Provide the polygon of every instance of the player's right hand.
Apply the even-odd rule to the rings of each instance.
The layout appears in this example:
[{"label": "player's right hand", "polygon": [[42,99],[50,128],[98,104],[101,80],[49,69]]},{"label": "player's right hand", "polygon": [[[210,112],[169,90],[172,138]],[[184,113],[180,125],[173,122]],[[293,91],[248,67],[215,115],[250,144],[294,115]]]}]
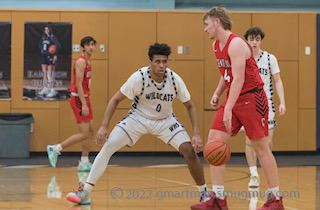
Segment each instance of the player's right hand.
[{"label": "player's right hand", "polygon": [[101,126],[96,135],[95,143],[99,146],[102,146],[106,141],[109,135],[109,131],[108,128],[107,128],[103,126]]},{"label": "player's right hand", "polygon": [[82,107],[81,112],[82,116],[86,116],[89,115],[89,109],[87,105],[85,104],[83,104]]},{"label": "player's right hand", "polygon": [[211,102],[210,100],[211,107],[215,110],[219,109],[218,108],[219,98],[220,97],[214,94],[212,97]]}]

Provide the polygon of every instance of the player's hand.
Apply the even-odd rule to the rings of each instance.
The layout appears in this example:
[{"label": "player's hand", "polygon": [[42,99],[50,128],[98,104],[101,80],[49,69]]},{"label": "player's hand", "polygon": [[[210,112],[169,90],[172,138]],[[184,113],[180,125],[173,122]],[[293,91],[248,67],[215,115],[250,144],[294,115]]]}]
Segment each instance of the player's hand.
[{"label": "player's hand", "polygon": [[280,104],[279,107],[279,116],[281,116],[285,114],[286,110],[286,108],[284,104]]},{"label": "player's hand", "polygon": [[219,109],[218,108],[219,98],[220,97],[214,94],[212,97],[211,102],[210,100],[211,107],[215,110]]},{"label": "player's hand", "polygon": [[227,130],[227,132],[231,133],[232,123],[232,111],[226,108],[224,110],[223,122]]},{"label": "player's hand", "polygon": [[107,139],[109,135],[109,131],[108,128],[107,128],[103,126],[101,126],[96,135],[95,143],[99,146],[102,146],[105,142]]},{"label": "player's hand", "polygon": [[191,142],[195,152],[197,153],[201,152],[203,148],[203,144],[201,138],[199,134],[195,134],[197,135],[193,135]]},{"label": "player's hand", "polygon": [[57,60],[57,56],[55,54],[53,58],[54,64]]},{"label": "player's hand", "polygon": [[82,105],[81,115],[83,116],[87,116],[89,113],[89,109],[87,105],[85,104]]}]

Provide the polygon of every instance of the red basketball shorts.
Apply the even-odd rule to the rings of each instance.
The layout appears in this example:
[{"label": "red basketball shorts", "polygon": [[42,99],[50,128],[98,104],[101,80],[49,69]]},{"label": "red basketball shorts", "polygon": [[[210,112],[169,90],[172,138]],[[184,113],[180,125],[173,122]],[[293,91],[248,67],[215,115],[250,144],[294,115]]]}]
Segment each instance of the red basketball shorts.
[{"label": "red basketball shorts", "polygon": [[70,103],[70,104],[76,118],[77,123],[81,123],[82,121],[86,122],[90,122],[93,118],[91,105],[90,102],[89,97],[85,97],[87,105],[89,110],[89,114],[86,116],[82,116],[82,103],[79,97],[77,96],[72,96],[71,94]]},{"label": "red basketball shorts", "polygon": [[[242,126],[244,126],[247,135],[250,139],[254,139],[263,138],[264,136],[268,136],[268,101],[265,92],[262,90],[257,90],[254,92],[249,92],[243,95],[240,95],[232,111],[232,127],[231,131],[233,136],[237,134]],[[217,112],[212,122],[211,129],[227,132],[223,122],[224,109],[227,99],[221,106]]]}]

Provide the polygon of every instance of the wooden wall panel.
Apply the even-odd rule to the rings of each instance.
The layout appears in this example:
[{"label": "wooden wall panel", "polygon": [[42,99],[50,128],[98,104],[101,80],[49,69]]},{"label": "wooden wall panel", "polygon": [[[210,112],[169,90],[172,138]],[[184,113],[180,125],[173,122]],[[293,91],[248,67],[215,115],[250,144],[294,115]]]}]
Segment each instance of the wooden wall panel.
[{"label": "wooden wall panel", "polygon": [[[213,94],[217,86],[221,76],[220,72],[217,66],[215,54],[214,54],[212,45],[214,41],[209,39],[207,33],[204,33],[205,39],[204,37],[205,43],[204,41],[205,59],[205,76],[204,81],[205,79],[204,94],[204,109],[212,109],[210,105],[210,101]],[[251,14],[247,13],[230,13],[231,18],[233,23],[232,28],[232,32],[239,35],[243,37],[243,36],[247,29],[251,28]],[[223,94],[220,99],[221,102],[223,102],[225,98],[225,94]]]},{"label": "wooden wall panel", "polygon": [[230,12],[230,16],[232,21],[232,27],[231,31],[236,34],[242,37],[244,37],[245,32],[251,27],[252,18],[252,14],[250,13],[244,13]]},{"label": "wooden wall panel", "polygon": [[[316,109],[316,72],[316,62],[317,54],[316,50],[317,36],[317,29],[316,14],[300,14],[299,17],[299,108],[311,108]],[[305,49],[308,45],[311,49],[311,55],[305,55]]]},{"label": "wooden wall panel", "polygon": [[10,11],[0,11],[0,21],[5,22],[10,22],[11,20],[11,16],[12,12]]},{"label": "wooden wall panel", "polygon": [[299,112],[299,133],[298,140],[299,138],[298,145],[298,150],[301,151],[315,151],[316,149],[316,109],[300,109]]},{"label": "wooden wall panel", "polygon": [[[119,90],[122,84],[126,81],[129,76],[140,68],[148,65],[148,47],[156,42],[156,13],[143,12],[134,12],[130,13],[126,12],[116,12],[110,13],[109,20],[109,40],[113,40],[109,44],[109,57],[110,61],[109,66],[109,77],[110,79],[108,83],[109,87],[109,99]],[[127,99],[119,105],[119,108],[131,108],[131,102]]]},{"label": "wooden wall panel", "polygon": [[274,147],[274,151],[283,151],[287,150],[290,151],[298,149],[298,97],[297,99],[298,91],[298,62],[294,61],[279,61],[279,66],[281,70],[281,77],[283,82],[285,93],[286,107],[287,111],[285,115],[280,117],[278,115],[279,111],[279,102],[278,97],[275,90],[274,93],[274,99],[276,114],[276,120],[278,124],[274,131],[274,138],[273,143]]},{"label": "wooden wall panel", "polygon": [[[202,19],[203,14],[191,13],[171,13],[163,12],[159,12],[157,16],[157,41],[161,43],[167,43],[171,47],[172,51],[171,59],[197,59],[203,60],[204,57],[203,52],[203,28],[204,30]],[[177,54],[178,46],[189,46],[189,54]]]},{"label": "wooden wall panel", "polygon": [[25,28],[24,24],[26,21],[35,22],[60,22],[60,16],[59,12],[47,11],[26,11],[28,12],[20,11],[12,11],[12,51],[11,76],[11,88],[12,100],[11,104],[12,108],[23,108],[38,109],[55,108],[59,108],[59,101],[22,101],[23,94],[23,90],[22,86],[23,82],[24,60],[24,32]]},{"label": "wooden wall panel", "polygon": [[252,18],[252,26],[258,26],[263,30],[265,34],[265,38],[263,39],[263,43],[262,48],[265,50],[270,52],[276,56],[280,60],[298,60],[298,31],[299,27],[298,18],[298,13],[278,13],[274,12],[272,13],[253,13]]},{"label": "wooden wall panel", "polygon": [[0,103],[0,110],[1,110],[0,112],[3,113],[10,113],[11,111],[11,101],[9,100],[1,100]]},{"label": "wooden wall panel", "polygon": [[[77,11],[72,12],[70,11],[66,12],[62,11],[61,14],[61,22],[72,22],[73,31],[72,36],[72,44],[80,44],[81,39],[86,36],[92,36],[97,42],[96,49],[91,59],[108,59],[108,51],[109,53],[108,46],[108,12],[75,12]],[[72,58],[75,59],[83,52],[72,52]],[[100,52],[100,46],[101,44],[105,45],[105,52]]]},{"label": "wooden wall panel", "polygon": [[12,109],[12,113],[31,113],[33,116],[35,122],[33,125],[33,131],[30,135],[30,150],[31,152],[35,152],[46,151],[46,146],[49,144],[54,144],[58,143],[59,131],[59,110],[57,109]]},{"label": "wooden wall panel", "polygon": [[[207,136],[215,112],[211,111],[210,100],[219,80],[220,76],[212,49],[212,42],[204,31],[202,19],[203,12],[162,11],[110,11],[40,10],[5,10],[0,12],[0,21],[12,21],[12,101],[0,101],[1,112],[29,112],[34,114],[36,121],[34,131],[31,135],[31,151],[46,151],[46,145],[60,142],[77,131],[77,126],[68,101],[22,101],[24,45],[24,22],[28,21],[73,22],[73,44],[78,44],[82,36],[91,35],[99,42],[93,57],[93,80],[91,101],[93,106],[95,131],[100,127],[104,112],[108,101],[132,73],[144,66],[148,66],[148,47],[157,41],[168,43],[172,48],[169,64],[185,81],[191,93],[198,110],[202,132],[203,141],[207,141]],[[230,13],[233,23],[233,32],[241,36],[250,26],[260,26],[266,35],[261,48],[272,53],[278,58],[285,90],[287,113],[284,117],[275,116],[279,126],[275,129],[274,144],[274,151],[300,151],[316,149],[315,125],[316,87],[316,12],[238,12],[234,11]],[[150,135],[146,135],[131,149],[125,148],[120,151],[170,151],[174,150]],[[190,134],[191,126],[188,114],[181,102],[174,102],[174,110]],[[239,134],[228,141],[232,152],[244,152],[244,134]],[[120,104],[112,121],[113,125],[125,116],[130,107],[131,101],[127,100]],[[190,54],[177,55],[177,46],[190,46]],[[106,53],[99,52],[99,44],[106,44]],[[68,148],[72,151],[81,151],[81,144]],[[311,47],[311,55],[304,55],[306,45]],[[278,100],[275,90],[275,96],[276,114],[278,115]],[[225,94],[220,97],[220,104],[224,101]],[[93,146],[92,151],[99,151],[99,147]],[[73,53],[74,60],[80,53]]]}]

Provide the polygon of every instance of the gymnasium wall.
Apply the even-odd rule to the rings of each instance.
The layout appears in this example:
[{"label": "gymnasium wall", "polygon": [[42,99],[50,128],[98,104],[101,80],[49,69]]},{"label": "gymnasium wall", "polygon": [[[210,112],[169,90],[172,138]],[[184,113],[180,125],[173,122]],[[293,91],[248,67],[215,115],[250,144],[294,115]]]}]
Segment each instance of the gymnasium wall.
[{"label": "gymnasium wall", "polygon": [[[99,129],[108,101],[132,73],[141,67],[148,65],[147,51],[149,46],[156,42],[166,43],[170,45],[173,51],[169,61],[169,67],[176,71],[183,78],[186,83],[198,110],[203,141],[206,142],[207,135],[213,118],[216,112],[211,110],[209,102],[219,80],[220,76],[212,49],[211,43],[203,29],[202,18],[204,11],[185,11],[145,10],[141,11],[113,10],[34,10],[2,9],[0,13],[0,21],[8,21],[12,23],[12,101],[6,101],[0,100],[0,110],[4,113],[8,112],[19,113],[23,112],[32,113],[35,119],[34,130],[31,134],[30,147],[31,152],[46,151],[46,144],[54,144],[62,141],[71,135],[77,132],[77,126],[68,101],[22,101],[24,37],[24,21],[59,22],[73,22],[72,44],[79,44],[81,38],[87,35],[93,36],[98,42],[96,50],[92,58],[93,72],[92,77],[91,100],[94,116],[95,133]],[[249,27],[258,26],[264,30],[266,37],[263,41],[262,48],[275,55],[278,59],[281,71],[281,77],[284,84],[287,112],[283,118],[275,117],[279,125],[275,130],[274,143],[274,151],[311,151],[316,150],[316,12],[231,12],[233,23],[233,32],[242,36]],[[173,151],[173,149],[151,135],[145,135],[133,148],[124,148],[120,151]],[[191,124],[186,110],[181,102],[175,101],[173,110],[191,135],[192,133]],[[130,101],[126,100],[120,104],[112,119],[112,127],[125,116],[130,106]],[[244,152],[245,144],[243,133],[229,140],[232,152]],[[177,46],[189,46],[189,54],[177,54]],[[81,151],[81,144],[66,149],[65,151]],[[305,46],[311,46],[311,55],[305,55]],[[99,44],[103,44],[107,47],[105,52],[99,52]],[[274,98],[277,112],[279,102],[276,93]],[[92,152],[101,149],[92,143]],[[80,53],[73,52],[72,56],[73,62]]]}]

